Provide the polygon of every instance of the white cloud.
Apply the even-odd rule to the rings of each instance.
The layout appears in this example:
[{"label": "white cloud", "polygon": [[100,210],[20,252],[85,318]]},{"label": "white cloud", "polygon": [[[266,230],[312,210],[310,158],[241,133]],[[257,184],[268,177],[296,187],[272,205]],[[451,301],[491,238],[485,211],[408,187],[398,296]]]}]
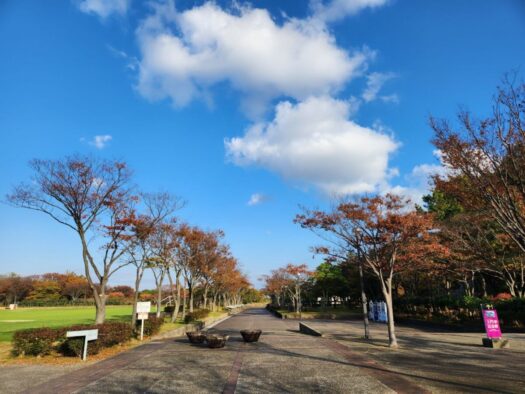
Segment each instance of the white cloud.
[{"label": "white cloud", "polygon": [[130,0],[82,0],[77,4],[80,10],[85,13],[98,15],[100,17],[104,19],[114,14],[121,15],[125,15],[129,7]]},{"label": "white cloud", "polygon": [[321,0],[313,0],[310,4],[315,16],[313,17],[325,22],[332,22],[344,19],[345,17],[354,15],[367,8],[377,8],[383,6],[389,2],[389,0],[332,0],[325,3]]},{"label": "white cloud", "polygon": [[373,192],[388,179],[390,172],[388,166],[389,155],[397,149],[398,144],[391,136],[372,129],[361,126],[348,119],[353,106],[348,102],[324,96],[322,97],[311,97],[297,104],[282,102],[277,105],[274,119],[270,122],[260,122],[251,126],[242,137],[225,141],[227,152],[232,161],[238,165],[256,165],[273,171],[288,179],[314,185],[326,193],[343,194]]},{"label": "white cloud", "polygon": [[137,31],[141,54],[139,80],[137,88],[142,95],[153,100],[168,98],[177,106],[184,106],[196,98],[205,99],[210,96],[209,88],[225,81],[235,90],[241,93],[248,112],[260,114],[272,98],[285,96],[300,100],[312,95],[332,94],[343,88],[348,81],[361,74],[374,53],[366,48],[351,53],[337,46],[335,39],[324,26],[311,20],[288,19],[281,24],[277,24],[267,10],[243,6],[234,11],[226,10],[213,3],[209,3],[178,13],[172,3],[154,6],[156,11],[142,22]]},{"label": "white cloud", "polygon": [[126,66],[129,70],[133,71],[137,70],[137,69],[139,65],[138,59],[134,57],[129,55],[125,52],[114,47],[110,45],[107,45],[108,50],[116,57],[122,59],[126,61]]},{"label": "white cloud", "polygon": [[[383,73],[375,72],[367,75],[367,82],[366,87],[362,94],[362,97],[365,102],[370,102],[376,100],[378,97],[379,92],[384,84],[389,80],[397,76],[393,73]],[[387,96],[380,96],[379,98],[386,102],[398,102],[398,98],[397,95],[389,95]]]},{"label": "white cloud", "polygon": [[251,206],[258,205],[264,202],[268,201],[269,197],[263,194],[259,193],[255,193],[251,195],[249,200],[247,203],[247,205]]},{"label": "white cloud", "polygon": [[112,135],[96,135],[89,143],[94,146],[98,149],[104,149],[107,145],[112,139]]},{"label": "white cloud", "polygon": [[423,196],[429,193],[432,185],[432,177],[437,175],[444,178],[451,174],[451,169],[446,166],[442,161],[442,152],[439,150],[434,150],[433,154],[439,162],[438,164],[422,164],[414,166],[411,172],[405,176],[405,185],[387,186],[383,189],[383,193],[389,192],[409,197],[413,203],[421,204]]}]

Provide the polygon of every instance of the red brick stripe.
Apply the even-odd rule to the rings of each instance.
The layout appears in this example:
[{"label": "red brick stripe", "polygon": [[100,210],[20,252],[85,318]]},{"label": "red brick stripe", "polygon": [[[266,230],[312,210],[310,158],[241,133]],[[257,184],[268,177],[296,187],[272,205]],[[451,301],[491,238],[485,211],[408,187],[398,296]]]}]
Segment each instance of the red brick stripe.
[{"label": "red brick stripe", "polygon": [[56,394],[67,394],[72,393],[110,374],[115,371],[133,363],[137,361],[146,355],[154,352],[162,348],[168,344],[168,341],[152,343],[152,342],[140,346],[107,359],[53,379],[43,383],[37,387],[32,387],[22,393],[25,394],[45,394],[49,393]]},{"label": "red brick stripe", "polygon": [[242,366],[243,357],[243,353],[240,349],[237,353],[234,361],[227,381],[222,394],[234,394],[236,389],[240,371]]}]

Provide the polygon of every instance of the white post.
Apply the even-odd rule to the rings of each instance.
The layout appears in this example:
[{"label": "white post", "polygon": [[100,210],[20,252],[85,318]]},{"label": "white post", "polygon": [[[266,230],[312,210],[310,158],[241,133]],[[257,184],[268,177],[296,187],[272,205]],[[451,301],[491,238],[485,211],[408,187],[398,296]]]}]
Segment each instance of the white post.
[{"label": "white post", "polygon": [[87,352],[88,344],[88,340],[87,336],[85,337],[84,338],[84,343],[82,359],[84,362],[87,358]]},{"label": "white post", "polygon": [[143,340],[144,324],[144,319],[141,319],[141,331],[140,338],[141,342]]}]

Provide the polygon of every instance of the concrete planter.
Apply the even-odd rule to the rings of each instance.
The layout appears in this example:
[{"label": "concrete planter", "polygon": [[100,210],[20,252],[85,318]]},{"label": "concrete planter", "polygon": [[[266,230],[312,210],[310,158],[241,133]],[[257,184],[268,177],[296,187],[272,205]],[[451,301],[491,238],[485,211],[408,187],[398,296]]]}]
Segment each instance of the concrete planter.
[{"label": "concrete planter", "polygon": [[241,330],[240,332],[243,338],[244,342],[257,342],[262,332],[261,330]]},{"label": "concrete planter", "polygon": [[220,348],[224,347],[229,337],[228,335],[211,334],[206,336],[206,341],[208,345],[209,348]]},{"label": "concrete planter", "polygon": [[206,339],[206,334],[200,331],[193,331],[191,332],[186,332],[186,334],[191,344],[203,344]]}]

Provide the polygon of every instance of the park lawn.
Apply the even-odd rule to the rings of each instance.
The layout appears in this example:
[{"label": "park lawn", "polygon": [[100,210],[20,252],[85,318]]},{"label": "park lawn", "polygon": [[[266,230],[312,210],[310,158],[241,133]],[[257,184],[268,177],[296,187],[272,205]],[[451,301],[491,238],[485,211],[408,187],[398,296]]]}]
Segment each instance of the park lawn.
[{"label": "park lawn", "polygon": [[[75,306],[73,307],[48,307],[20,308],[16,310],[0,310],[0,343],[10,341],[14,332],[23,329],[41,327],[60,327],[79,324],[90,324],[94,323],[95,315],[95,306]],[[106,320],[113,320],[128,321],[131,319],[132,305],[110,305],[106,306]]]}]

